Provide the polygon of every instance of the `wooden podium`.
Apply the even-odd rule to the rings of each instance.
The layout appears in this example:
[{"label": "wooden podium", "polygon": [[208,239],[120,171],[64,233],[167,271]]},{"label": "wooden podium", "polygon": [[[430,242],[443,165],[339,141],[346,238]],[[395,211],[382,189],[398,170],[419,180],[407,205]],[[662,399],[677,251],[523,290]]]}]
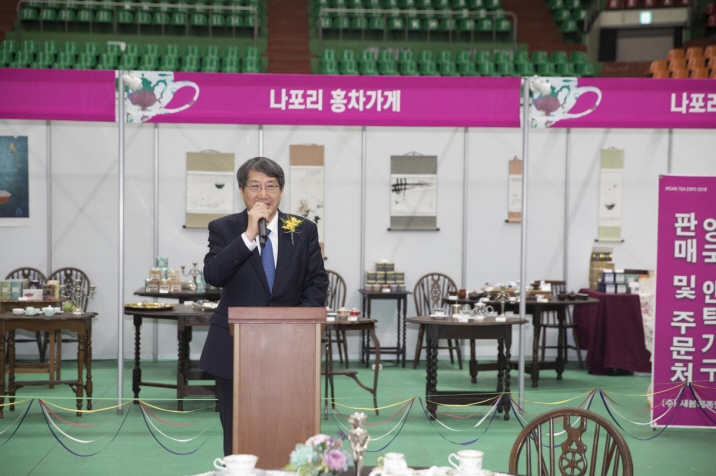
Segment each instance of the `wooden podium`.
[{"label": "wooden podium", "polygon": [[326,310],[322,307],[299,307],[283,308],[261,307],[231,307],[229,311],[229,323],[234,340],[234,361],[233,454],[253,454],[259,457],[257,467],[268,469],[281,469],[288,463],[290,454],[297,443],[303,443],[310,437],[320,432],[321,327],[326,321]]}]

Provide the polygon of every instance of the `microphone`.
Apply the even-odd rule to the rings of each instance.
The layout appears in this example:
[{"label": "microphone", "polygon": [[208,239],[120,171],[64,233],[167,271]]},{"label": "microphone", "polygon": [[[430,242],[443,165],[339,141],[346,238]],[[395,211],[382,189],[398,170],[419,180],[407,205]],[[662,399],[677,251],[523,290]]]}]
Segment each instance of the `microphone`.
[{"label": "microphone", "polygon": [[258,222],[259,234],[259,242],[261,247],[264,247],[267,239],[267,223],[265,218],[260,218]]}]

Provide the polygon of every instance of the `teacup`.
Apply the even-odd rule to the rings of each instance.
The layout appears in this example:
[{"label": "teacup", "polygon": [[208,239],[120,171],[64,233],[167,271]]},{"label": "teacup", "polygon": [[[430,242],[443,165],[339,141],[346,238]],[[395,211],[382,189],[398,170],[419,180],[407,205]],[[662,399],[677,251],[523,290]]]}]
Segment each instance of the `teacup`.
[{"label": "teacup", "polygon": [[29,307],[25,308],[25,315],[32,316],[36,315],[39,311],[39,310],[33,307]]},{"label": "teacup", "polygon": [[46,307],[41,309],[46,316],[50,317],[55,315],[56,311],[54,307]]},{"label": "teacup", "polygon": [[231,475],[242,475],[250,473],[254,468],[259,456],[244,454],[227,455],[223,458],[216,458],[214,461],[214,467],[218,469],[226,469]]},{"label": "teacup", "polygon": [[[463,475],[480,475],[482,472],[482,461],[484,456],[484,452],[475,450],[462,450],[452,454],[448,458],[449,463]],[[454,463],[452,458],[458,459],[458,464]]]},{"label": "teacup", "polygon": [[405,458],[405,454],[391,452],[385,454],[385,455],[377,458],[377,465],[383,470],[380,472],[384,475],[395,474],[402,474],[406,472],[408,468]]},{"label": "teacup", "polygon": [[54,308],[56,313],[58,313],[56,314],[62,313],[62,308],[58,306],[56,306]]},{"label": "teacup", "polygon": [[16,315],[22,315],[25,313],[25,309],[23,308],[13,308],[12,311],[13,314]]}]

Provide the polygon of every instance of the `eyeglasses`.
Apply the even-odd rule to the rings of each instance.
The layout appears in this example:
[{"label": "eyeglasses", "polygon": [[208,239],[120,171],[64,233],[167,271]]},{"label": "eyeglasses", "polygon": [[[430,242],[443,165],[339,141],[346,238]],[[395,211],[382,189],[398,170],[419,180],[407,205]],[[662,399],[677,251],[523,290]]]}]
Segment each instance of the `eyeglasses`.
[{"label": "eyeglasses", "polygon": [[272,194],[278,192],[280,189],[280,185],[271,183],[264,186],[258,183],[245,184],[247,185],[245,187],[253,193],[259,193],[264,188],[268,193]]}]

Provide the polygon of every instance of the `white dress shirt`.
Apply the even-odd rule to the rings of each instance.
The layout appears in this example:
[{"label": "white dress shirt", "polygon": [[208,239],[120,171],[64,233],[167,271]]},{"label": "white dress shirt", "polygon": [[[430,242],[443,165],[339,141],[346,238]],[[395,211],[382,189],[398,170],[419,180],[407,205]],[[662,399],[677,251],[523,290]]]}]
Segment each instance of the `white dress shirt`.
[{"label": "white dress shirt", "polygon": [[[267,234],[271,239],[273,253],[274,265],[276,268],[277,263],[279,235],[278,228],[279,215],[278,210],[274,218],[274,219],[267,224],[267,231],[271,233]],[[259,238],[258,234],[253,241],[249,241],[244,232],[242,237],[245,244],[251,253],[257,246],[259,254],[261,254],[261,248],[259,245]]]}]

